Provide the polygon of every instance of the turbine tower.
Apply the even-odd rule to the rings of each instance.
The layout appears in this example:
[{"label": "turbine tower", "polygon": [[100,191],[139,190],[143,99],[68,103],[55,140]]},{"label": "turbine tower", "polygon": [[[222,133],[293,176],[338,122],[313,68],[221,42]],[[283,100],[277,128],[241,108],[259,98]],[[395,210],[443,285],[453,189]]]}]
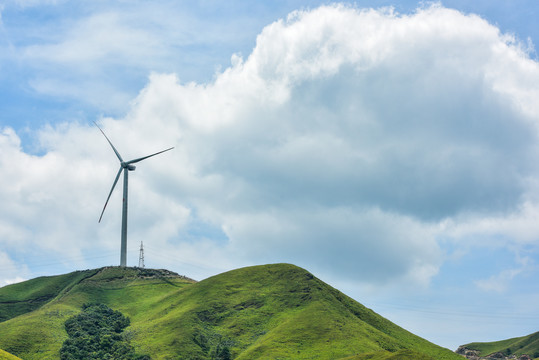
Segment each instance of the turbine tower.
[{"label": "turbine tower", "polygon": [[112,193],[123,170],[124,177],[122,217],[121,240],[121,245],[120,266],[125,267],[126,265],[127,239],[127,221],[128,199],[128,171],[134,171],[136,167],[134,164],[143,160],[173,149],[174,147],[169,148],[150,155],[128,161],[124,161],[119,153],[100,127],[94,121],[94,123],[105,137],[115,153],[120,163],[120,168],[118,172],[108,196],[101,214],[99,220],[101,222],[102,217]]}]

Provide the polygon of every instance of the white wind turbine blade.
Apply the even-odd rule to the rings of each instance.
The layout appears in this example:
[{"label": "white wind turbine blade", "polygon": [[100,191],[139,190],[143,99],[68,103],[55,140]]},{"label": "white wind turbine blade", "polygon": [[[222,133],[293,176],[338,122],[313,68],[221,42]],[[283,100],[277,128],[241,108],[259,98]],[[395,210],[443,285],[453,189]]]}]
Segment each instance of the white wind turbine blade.
[{"label": "white wind turbine blade", "polygon": [[154,153],[154,154],[139,158],[126,162],[126,166],[127,165],[133,164],[148,158],[162,153],[171,150],[175,148],[173,147],[172,147],[165,150],[159,151],[161,152]]},{"label": "white wind turbine blade", "polygon": [[94,122],[94,123],[105,137],[114,151],[118,158],[120,162],[123,162],[123,160],[121,156],[112,143],[101,128],[99,127],[95,121]]},{"label": "white wind turbine blade", "polygon": [[121,166],[118,172],[114,182],[112,186],[111,190],[108,196],[101,214],[98,222],[102,221],[101,220],[106,207],[113,191],[117,183],[121,173],[123,169],[123,167]]}]

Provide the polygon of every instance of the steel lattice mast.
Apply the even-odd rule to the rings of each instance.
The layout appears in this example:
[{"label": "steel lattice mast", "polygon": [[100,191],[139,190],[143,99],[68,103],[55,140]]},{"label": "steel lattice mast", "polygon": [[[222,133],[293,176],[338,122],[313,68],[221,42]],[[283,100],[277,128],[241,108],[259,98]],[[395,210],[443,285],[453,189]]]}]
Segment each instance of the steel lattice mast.
[{"label": "steel lattice mast", "polygon": [[139,256],[139,263],[138,267],[140,268],[144,268],[145,267],[144,262],[144,253],[143,242],[141,241]]}]

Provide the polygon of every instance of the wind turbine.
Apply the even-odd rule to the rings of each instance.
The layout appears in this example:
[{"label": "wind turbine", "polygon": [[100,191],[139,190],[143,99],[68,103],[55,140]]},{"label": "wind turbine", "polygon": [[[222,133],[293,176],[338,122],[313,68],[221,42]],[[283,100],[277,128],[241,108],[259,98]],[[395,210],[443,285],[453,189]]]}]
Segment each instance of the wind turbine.
[{"label": "wind turbine", "polygon": [[126,265],[127,237],[127,220],[128,198],[128,172],[136,169],[135,163],[139,162],[146,159],[170,150],[174,148],[174,147],[169,148],[150,155],[128,161],[124,161],[119,153],[101,128],[94,121],[94,123],[105,137],[115,153],[120,162],[120,168],[115,179],[99,219],[99,223],[100,223],[107,204],[123,170],[124,177],[123,196],[121,242],[121,247],[120,266],[125,267]]}]

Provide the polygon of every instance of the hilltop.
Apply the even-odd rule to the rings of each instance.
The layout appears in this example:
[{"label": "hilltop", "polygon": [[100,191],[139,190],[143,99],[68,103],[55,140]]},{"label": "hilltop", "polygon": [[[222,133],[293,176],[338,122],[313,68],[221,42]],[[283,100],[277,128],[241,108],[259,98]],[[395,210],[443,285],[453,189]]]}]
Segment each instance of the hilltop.
[{"label": "hilltop", "polygon": [[153,359],[208,359],[219,349],[226,349],[233,359],[413,359],[463,359],[458,355],[416,336],[394,324],[318,279],[305,270],[289,264],[274,264],[239,269],[220,274],[199,282],[166,271],[113,267],[82,271],[51,277],[39,278],[0,288],[0,313],[9,315],[0,321],[0,348],[27,360],[38,359],[58,359],[60,347],[67,337],[63,322],[80,312],[84,303],[102,303],[128,316],[132,323],[125,331],[137,353],[149,355]]},{"label": "hilltop", "polygon": [[500,341],[490,342],[476,342],[460,346],[457,352],[462,355],[464,355],[469,359],[474,359],[474,360],[490,358],[505,359],[517,359],[522,357],[522,359],[533,358],[539,358],[539,332],[537,332],[529,335]]},{"label": "hilltop", "polygon": [[0,289],[0,322],[7,320],[32,311],[41,307],[57,297],[61,294],[69,292],[72,288],[81,282],[90,278],[96,281],[108,282],[121,279],[124,280],[162,278],[177,278],[190,280],[191,283],[195,281],[166,270],[110,267],[105,267],[100,269],[77,271],[68,274],[55,276],[41,277],[4,287]]}]

